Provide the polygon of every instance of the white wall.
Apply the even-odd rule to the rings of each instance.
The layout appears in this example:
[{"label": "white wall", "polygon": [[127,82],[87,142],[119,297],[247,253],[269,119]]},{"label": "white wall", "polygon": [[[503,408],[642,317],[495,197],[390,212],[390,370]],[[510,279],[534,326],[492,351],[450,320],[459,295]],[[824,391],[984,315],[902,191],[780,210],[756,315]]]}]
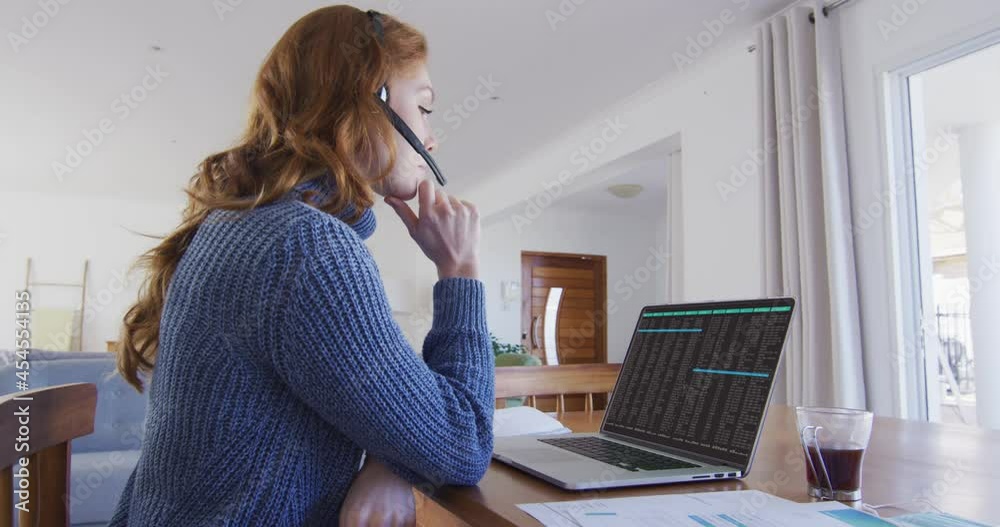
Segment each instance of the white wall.
[{"label": "white wall", "polygon": [[[683,267],[685,300],[755,296],[761,294],[761,192],[751,150],[755,143],[757,106],[755,57],[737,42],[753,38],[749,31],[713,48],[682,73],[645,88],[620,103],[591,115],[580,127],[522,157],[462,197],[474,201],[493,224],[510,223],[501,211],[560,185],[584,185],[591,170],[679,132],[682,138],[683,249],[679,259]],[[850,166],[856,225],[868,205],[887,204],[892,194],[882,164],[880,73],[1000,24],[1000,2],[989,0],[857,0],[836,11],[841,23]],[[107,283],[111,270],[123,267],[143,247],[114,233],[112,218],[148,218],[150,228],[168,225],[169,208],[151,214],[146,206],[85,206],[38,197],[49,205],[40,209],[17,195],[5,194],[0,201],[9,218],[21,218],[17,223],[0,225],[8,236],[0,241],[5,291],[17,286],[23,271],[12,264],[33,250],[69,264],[84,254],[94,254],[94,284]],[[863,308],[864,347],[881,358],[865,362],[870,404],[879,414],[900,415],[905,413],[891,382],[880,382],[892,372],[892,354],[898,343],[892,324],[895,314],[892,274],[893,266],[888,214],[874,214],[872,227],[859,231],[856,241]],[[499,311],[499,279],[519,279],[517,258],[520,248],[509,242],[511,234],[493,233],[490,226],[484,230],[482,267],[487,288],[490,327],[506,340],[519,341],[518,314]],[[370,244],[384,274],[412,280],[420,303],[428,304],[429,289],[434,280],[433,269],[407,238],[381,230],[397,220],[382,208],[379,230]],[[605,149],[591,159],[581,158],[581,149],[600,137],[606,119],[617,119],[623,130],[604,143]],[[716,185],[735,182],[739,191],[724,198]],[[72,222],[38,219],[56,212],[75,218]],[[753,170],[733,179],[733,170],[748,161]],[[93,338],[104,339],[110,326],[102,322],[101,331],[90,333]],[[920,5],[912,15],[899,14],[908,3]],[[4,325],[0,337],[11,343],[11,327]],[[622,339],[609,333],[609,352]],[[11,305],[0,305],[0,316],[10,316]],[[663,71],[675,69],[665,53]],[[107,234],[88,232],[86,227],[96,225]],[[564,171],[571,181],[560,183],[558,177]],[[609,284],[619,273],[609,268]],[[95,220],[81,219],[96,213]]]},{"label": "white wall", "polygon": [[[755,57],[737,43],[707,53],[685,72],[649,86],[616,105],[590,116],[582,126],[520,159],[507,170],[475,187],[467,198],[478,204],[490,221],[510,222],[510,215],[525,212],[530,199],[539,204],[548,202],[544,195],[567,195],[566,189],[588,184],[588,175],[594,169],[676,134],[680,134],[682,155],[681,186],[684,233],[680,258],[684,275],[684,300],[754,297],[761,293],[761,235],[759,174],[751,156],[756,130]],[[607,119],[617,122],[624,129],[605,144],[606,148],[591,161],[580,150],[600,139]],[[723,198],[716,184],[729,181],[734,170],[747,160],[753,169],[738,181],[738,191]],[[569,175],[569,182],[559,182],[560,172]],[[665,58],[663,71],[670,71],[673,65]],[[516,203],[513,213],[505,209]]]},{"label": "white wall", "polygon": [[[592,115],[584,124],[514,164],[499,177],[485,181],[468,196],[483,206],[484,213],[503,216],[509,204],[536,200],[554,187],[587,184],[587,174],[644,146],[680,132],[682,140],[683,252],[681,256],[685,300],[753,296],[761,294],[761,199],[759,175],[750,152],[755,143],[757,102],[755,56],[736,43],[711,50],[690,70],[647,87],[618,104]],[[869,405],[879,414],[914,417],[902,401],[893,363],[902,343],[895,326],[898,316],[893,276],[898,264],[893,253],[889,214],[877,212],[902,196],[894,196],[882,164],[881,73],[999,26],[1000,3],[993,0],[857,0],[836,11],[842,32],[844,81],[855,225],[872,224],[856,233],[863,325]],[[618,119],[625,130],[606,145],[602,153],[582,164],[580,150],[600,136],[604,119]],[[717,188],[719,183],[736,183],[737,192],[724,198]],[[733,170],[744,163],[752,169],[733,177]],[[560,184],[559,173],[569,176]],[[753,40],[750,31],[742,40]]]},{"label": "white wall", "polygon": [[[0,193],[0,208],[11,223],[0,225],[6,237],[0,240],[0,289],[10,301],[0,302],[0,319],[14,321],[13,291],[23,289],[27,257],[33,257],[33,280],[52,282],[81,282],[84,259],[91,259],[83,335],[83,348],[87,350],[106,350],[105,341],[117,339],[121,317],[134,300],[141,280],[140,274],[128,272],[136,258],[155,244],[154,240],[128,231],[159,235],[170,231],[180,220],[181,203],[126,200],[90,197],[83,199],[32,193]],[[34,307],[78,307],[80,290],[37,286],[33,300]],[[9,349],[14,343],[13,324],[0,324],[0,348]]]},{"label": "white wall", "polygon": [[[140,254],[154,246],[156,241],[128,231],[159,235],[171,232],[179,222],[183,202],[126,200],[94,197],[74,198],[33,193],[8,193],[0,194],[0,207],[7,219],[0,227],[0,288],[11,300],[0,303],[0,319],[14,321],[13,291],[24,288],[26,257],[33,257],[33,280],[80,282],[84,258],[90,258],[83,350],[106,350],[105,340],[117,340],[122,316],[135,300],[142,277],[139,272],[127,272]],[[430,326],[431,289],[437,278],[435,269],[412,241],[392,210],[380,203],[376,207],[378,226],[368,245],[379,266],[391,303],[394,307],[413,312],[396,314],[396,318],[411,344],[419,351],[425,333]],[[77,307],[80,290],[37,287],[34,297],[36,307]],[[0,331],[0,349],[10,348],[14,341],[13,324],[2,324]]]},{"label": "white wall", "polygon": [[[485,218],[544,190],[543,183],[558,184],[557,175],[567,169],[580,176],[569,185],[583,185],[591,169],[680,133],[683,152],[681,187],[684,231],[677,261],[684,273],[683,298],[689,300],[756,296],[761,293],[760,192],[755,171],[742,181],[737,192],[724,199],[716,187],[719,182],[729,182],[734,168],[750,159],[755,135],[755,58],[739,42],[739,35],[732,35],[732,39],[707,51],[683,72],[645,88],[623,102],[592,115],[581,127],[514,161],[512,166],[461,197],[477,203]],[[389,287],[412,280],[414,297],[420,313],[398,316],[412,343],[419,345],[422,329],[429,326],[430,289],[436,279],[434,269],[401,229],[392,211],[380,206],[376,210],[380,225],[369,244]],[[519,279],[519,259],[520,249],[601,252],[574,245],[520,247],[504,242],[491,242],[489,228],[484,229],[482,257],[491,328],[508,341],[519,342],[519,318],[515,311],[499,312],[499,277]],[[146,247],[123,241],[106,220],[82,221],[74,228],[78,254],[92,254],[95,270],[91,282],[98,285],[107,280],[111,268],[123,267]],[[580,148],[600,136],[604,119],[617,119],[624,128],[593,161],[580,164]],[[21,260],[27,250],[11,239],[0,241],[0,254]],[[117,218],[136,218],[149,213],[140,207],[113,212],[110,203],[100,207]],[[98,331],[86,331],[98,342],[113,334],[117,319],[101,322]],[[614,296],[613,284],[625,274],[609,256],[609,298]],[[617,329],[609,331],[609,353],[628,339],[632,327],[623,334]],[[157,213],[148,230],[165,231],[177,222]],[[38,231],[57,231],[59,226],[45,227],[24,223],[29,238],[39,240]],[[102,200],[89,201],[72,209],[81,217]],[[619,243],[616,233],[605,238],[592,233],[595,243]],[[115,309],[108,308],[118,319],[128,303],[116,300]],[[663,72],[677,68],[668,54],[664,55]],[[44,208],[40,214],[50,214],[63,206],[57,203]],[[100,249],[109,243],[118,247],[109,253]],[[2,277],[20,276],[20,271],[5,272]],[[659,291],[663,287],[652,283],[648,289]],[[27,212],[29,204],[13,210]],[[134,297],[134,292],[120,296]]]},{"label": "white wall", "polygon": [[[155,245],[156,241],[128,231],[159,235],[170,232],[178,224],[183,203],[141,201],[91,197],[72,198],[30,193],[5,193],[0,196],[0,208],[18,222],[0,226],[0,290],[11,292],[23,287],[26,257],[33,256],[35,280],[58,281],[79,281],[84,258],[90,258],[83,350],[105,350],[105,341],[117,339],[122,316],[135,300],[143,275],[128,271],[140,254]],[[621,361],[639,309],[644,305],[665,301],[660,291],[667,267],[663,267],[642,290],[629,293],[622,279],[644,265],[662,227],[658,219],[629,216],[596,217],[585,212],[549,210],[519,236],[510,222],[483,227],[481,279],[486,283],[489,327],[503,340],[514,343],[520,342],[520,302],[513,302],[510,311],[501,311],[500,280],[520,280],[520,250],[537,250],[608,255],[608,298],[617,302],[617,309],[608,317],[609,359]],[[377,263],[397,319],[412,346],[418,351],[431,322],[432,288],[437,279],[435,266],[423,255],[393,211],[379,202],[375,209],[378,227],[367,243]],[[36,288],[36,307],[76,306],[79,291]],[[13,321],[13,301],[0,304],[0,315]],[[13,325],[0,327],[0,340],[13,343]]]},{"label": "white wall", "polygon": [[[858,0],[837,11],[842,32],[844,81],[850,169],[853,175],[851,189],[855,215],[856,235],[855,239],[862,304],[863,344],[867,351],[865,367],[869,404],[878,414],[916,417],[915,409],[907,406],[900,396],[901,388],[896,381],[896,354],[904,353],[902,336],[895,333],[895,321],[900,315],[894,300],[898,294],[898,287],[893,278],[899,266],[891,250],[893,246],[891,213],[884,212],[891,202],[904,198],[890,185],[883,163],[884,148],[882,114],[884,103],[879,82],[883,73],[895,69],[993,28],[1000,27],[1000,2],[988,0]],[[903,9],[919,5],[908,14]]]},{"label": "white wall", "polygon": [[[521,321],[520,300],[511,303],[509,310],[503,311],[500,296],[500,282],[508,280],[521,281],[521,251],[539,251],[602,255],[607,257],[608,311],[608,362],[622,362],[639,313],[643,306],[665,301],[665,294],[657,288],[658,278],[667,274],[667,265],[648,260],[654,251],[666,252],[665,242],[657,240],[656,228],[659,218],[634,215],[597,215],[584,210],[565,210],[561,208],[547,210],[530,224],[519,229],[510,221],[501,221],[486,226],[483,231],[482,246],[481,277],[487,287],[487,313],[490,329],[501,341],[516,344],[520,343]],[[629,274],[640,288],[634,289],[625,279]],[[522,289],[531,285],[522,283]]]},{"label": "white wall", "polygon": [[[394,211],[377,199],[374,210],[376,217],[377,227],[373,235],[366,241],[378,267],[395,317],[407,339],[417,352],[421,351],[424,337],[431,326],[433,303],[433,285],[438,280],[436,267],[422,252],[409,235],[405,227]],[[416,212],[417,206],[415,200],[411,205]]]}]

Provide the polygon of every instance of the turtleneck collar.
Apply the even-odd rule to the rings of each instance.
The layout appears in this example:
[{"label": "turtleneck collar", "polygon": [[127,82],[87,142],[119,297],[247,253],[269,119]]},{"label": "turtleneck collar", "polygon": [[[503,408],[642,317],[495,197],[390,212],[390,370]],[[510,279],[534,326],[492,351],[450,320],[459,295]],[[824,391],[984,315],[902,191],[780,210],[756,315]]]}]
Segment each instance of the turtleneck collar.
[{"label": "turtleneck collar", "polygon": [[[316,206],[335,191],[335,186],[329,177],[323,176],[298,184],[290,193],[292,198]],[[372,207],[364,210],[360,218],[355,223],[349,224],[362,240],[369,238],[373,233],[376,227],[376,220]],[[337,217],[347,222],[346,218],[354,211],[354,205],[348,205]],[[312,199],[306,202],[306,192],[312,193]]]}]

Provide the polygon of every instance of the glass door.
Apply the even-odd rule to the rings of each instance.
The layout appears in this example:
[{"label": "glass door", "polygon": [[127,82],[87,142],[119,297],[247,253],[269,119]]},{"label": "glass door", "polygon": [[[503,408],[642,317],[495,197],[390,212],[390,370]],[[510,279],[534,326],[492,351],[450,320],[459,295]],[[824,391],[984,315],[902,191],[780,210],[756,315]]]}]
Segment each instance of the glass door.
[{"label": "glass door", "polygon": [[923,393],[922,412],[929,420],[1000,428],[1000,390],[983,381],[1000,375],[1000,278],[1000,233],[1000,98],[1000,44],[955,52],[951,58],[903,77],[904,117],[909,123],[909,144],[905,145],[907,201],[901,231],[905,237],[903,256],[911,258],[912,290],[903,293],[915,303],[910,308],[916,321],[909,335],[918,351],[910,362],[918,393]]}]

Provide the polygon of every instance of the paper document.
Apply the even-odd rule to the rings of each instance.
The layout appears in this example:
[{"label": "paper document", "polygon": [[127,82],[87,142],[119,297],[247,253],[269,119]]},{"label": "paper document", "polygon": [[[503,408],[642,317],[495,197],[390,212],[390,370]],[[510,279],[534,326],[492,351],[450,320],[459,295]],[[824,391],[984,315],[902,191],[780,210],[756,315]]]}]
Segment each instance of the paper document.
[{"label": "paper document", "polygon": [[494,437],[501,437],[521,435],[549,435],[570,433],[571,431],[554,418],[532,407],[526,406],[515,407],[495,410],[493,420]]},{"label": "paper document", "polygon": [[893,523],[901,527],[990,527],[990,525],[969,520],[943,513],[916,513],[890,518]]},{"label": "paper document", "polygon": [[626,527],[800,527],[804,525],[811,527],[894,527],[892,524],[835,502],[819,504],[800,504],[758,491],[751,490],[665,495],[517,505],[523,510],[534,517],[547,527]]},{"label": "paper document", "polygon": [[910,513],[880,518],[876,518],[861,511],[846,507],[837,502],[824,501],[811,503],[795,504],[800,508],[813,510],[837,519],[850,526],[897,527],[991,527],[990,525],[969,520],[945,513]]}]

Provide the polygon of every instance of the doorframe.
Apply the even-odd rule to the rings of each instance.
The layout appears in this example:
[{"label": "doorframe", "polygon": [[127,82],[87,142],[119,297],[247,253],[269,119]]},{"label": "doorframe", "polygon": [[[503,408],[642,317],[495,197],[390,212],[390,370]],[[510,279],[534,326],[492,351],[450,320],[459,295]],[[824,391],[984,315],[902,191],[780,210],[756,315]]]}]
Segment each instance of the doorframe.
[{"label": "doorframe", "polygon": [[666,227],[668,258],[666,303],[681,303],[684,298],[684,268],[682,264],[682,259],[684,243],[684,211],[683,188],[683,150],[677,150],[668,154],[667,202]]},{"label": "doorframe", "polygon": [[521,275],[522,291],[527,293],[522,295],[521,316],[521,333],[523,334],[524,328],[530,325],[531,311],[531,300],[532,278],[523,265],[523,257],[528,256],[552,257],[585,259],[589,259],[600,262],[599,278],[604,287],[595,287],[596,303],[604,314],[603,321],[599,324],[595,324],[595,344],[598,348],[596,353],[599,363],[607,363],[607,326],[608,322],[607,301],[607,256],[577,253],[567,253],[521,250]]},{"label": "doorframe", "polygon": [[912,125],[915,113],[910,103],[912,94],[908,81],[909,77],[1000,43],[1000,28],[954,36],[931,51],[923,50],[902,59],[892,66],[884,68],[879,80],[880,93],[884,102],[882,135],[884,176],[892,213],[888,215],[891,242],[890,255],[896,265],[889,265],[890,282],[895,288],[893,344],[895,371],[894,381],[898,412],[902,417],[929,420],[938,416],[936,326],[930,324],[933,313],[933,289],[930,282],[932,269],[921,257],[920,247],[930,245],[926,221],[919,220],[926,216],[926,177],[921,177],[914,163],[914,144],[924,141],[922,128],[915,133]]}]

